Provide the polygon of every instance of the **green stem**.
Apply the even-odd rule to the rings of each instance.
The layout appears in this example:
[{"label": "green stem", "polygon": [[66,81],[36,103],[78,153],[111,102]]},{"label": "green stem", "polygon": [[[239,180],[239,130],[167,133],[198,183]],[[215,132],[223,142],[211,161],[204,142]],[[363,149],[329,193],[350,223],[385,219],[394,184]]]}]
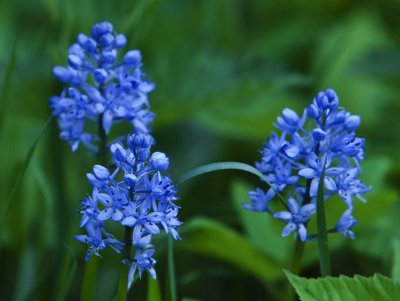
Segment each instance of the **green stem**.
[{"label": "green stem", "polygon": [[[128,290],[128,275],[129,269],[130,268],[123,264],[120,270],[120,274],[118,290],[117,301],[125,301],[127,300]],[[126,259],[130,260],[131,258],[131,249],[132,243],[131,245],[132,228],[128,227],[125,227],[124,234],[124,239],[123,258]]]},{"label": "green stem", "polygon": [[[293,254],[292,259],[290,265],[290,270],[293,274],[298,275],[300,274],[301,268],[301,261],[303,256],[304,250],[304,243],[302,242],[298,239],[297,238],[293,249]],[[289,282],[288,284],[288,288],[286,300],[291,301],[296,300],[295,298],[296,296],[295,291],[293,287]]]},{"label": "green stem", "polygon": [[100,163],[104,166],[108,165],[107,164],[107,137],[105,132],[103,128],[103,124],[102,119],[103,119],[103,115],[102,113],[99,117],[98,122],[98,130],[100,141],[98,157],[99,156]]},{"label": "green stem", "polygon": [[[95,291],[98,260],[94,255],[92,257],[87,264],[86,263],[82,284],[81,299],[79,300],[85,301],[89,301],[94,300]],[[103,128],[103,124],[102,120],[103,115],[101,114],[98,119],[98,130],[100,141],[98,156],[101,165],[107,166],[107,139],[106,134]]]},{"label": "green stem", "polygon": [[83,279],[82,283],[82,287],[80,299],[82,301],[89,301],[94,300],[95,291],[96,277],[97,268],[99,259],[97,257],[93,256],[86,264],[85,266]]},{"label": "green stem", "polygon": [[318,187],[317,198],[317,222],[318,244],[319,256],[321,275],[322,277],[330,275],[331,273],[328,244],[328,240],[326,222],[325,211],[324,204],[325,206],[324,195],[324,183],[325,175],[326,157],[325,159],[324,166],[321,175]]},{"label": "green stem", "polygon": [[171,236],[168,236],[168,265],[169,281],[170,301],[177,301],[176,281],[175,276],[174,254],[173,247],[173,240]]}]

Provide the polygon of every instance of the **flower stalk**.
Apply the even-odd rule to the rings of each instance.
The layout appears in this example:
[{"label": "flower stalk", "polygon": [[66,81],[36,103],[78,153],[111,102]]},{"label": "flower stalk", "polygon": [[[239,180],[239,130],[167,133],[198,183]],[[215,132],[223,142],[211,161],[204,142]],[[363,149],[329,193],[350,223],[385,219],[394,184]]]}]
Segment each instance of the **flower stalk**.
[{"label": "flower stalk", "polygon": [[328,240],[326,222],[325,210],[324,189],[324,182],[326,167],[325,168],[326,160],[325,158],[324,167],[321,174],[321,179],[319,182],[317,194],[317,214],[316,212],[317,218],[317,234],[319,257],[321,276],[323,277],[331,275],[331,269],[329,255]]}]

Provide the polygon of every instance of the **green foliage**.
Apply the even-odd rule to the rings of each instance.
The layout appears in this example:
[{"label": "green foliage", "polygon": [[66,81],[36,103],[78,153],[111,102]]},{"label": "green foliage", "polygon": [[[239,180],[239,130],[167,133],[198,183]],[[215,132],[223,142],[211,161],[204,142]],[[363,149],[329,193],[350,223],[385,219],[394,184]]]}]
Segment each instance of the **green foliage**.
[{"label": "green foliage", "polygon": [[229,228],[220,223],[204,218],[194,218],[186,224],[182,235],[183,239],[179,244],[180,247],[192,253],[197,253],[221,259],[252,275],[265,282],[278,279],[283,276],[280,266],[272,259],[261,251],[247,240],[243,238],[237,233]]},{"label": "green foliage", "polygon": [[282,224],[265,213],[261,213],[244,210],[242,206],[243,203],[248,202],[248,192],[254,188],[243,181],[237,180],[232,185],[231,192],[233,204],[243,226],[245,232],[250,242],[259,248],[271,257],[276,262],[283,266],[289,261],[291,246],[292,242],[287,239],[282,239],[281,234],[281,228]]},{"label": "green foliage", "polygon": [[149,275],[148,278],[147,298],[146,301],[162,301],[162,299],[159,285],[159,281],[157,280],[152,279]]},{"label": "green foliage", "polygon": [[213,163],[201,166],[190,171],[182,175],[178,181],[179,183],[183,183],[187,180],[200,175],[212,172],[224,170],[241,170],[256,175],[262,179],[266,178],[259,170],[252,166],[247,164],[236,162],[219,162],[217,163]]},{"label": "green foliage", "polygon": [[365,277],[357,275],[352,278],[346,276],[334,277],[328,277],[313,279],[309,279],[296,276],[287,271],[285,271],[287,277],[295,289],[302,301],[356,301],[361,300],[368,301],[389,300],[387,301],[400,299],[400,284],[391,279],[379,274],[376,274],[372,277]]},{"label": "green foliage", "polygon": [[[157,114],[153,130],[158,149],[167,152],[171,161],[171,174],[176,178],[193,167],[219,161],[236,161],[251,164],[260,158],[258,151],[282,109],[288,106],[300,113],[318,90],[331,87],[338,91],[341,105],[362,119],[359,135],[367,138],[363,180],[374,188],[367,196],[367,204],[356,200],[354,213],[359,223],[354,229],[357,238],[352,242],[337,235],[328,236],[334,273],[391,274],[398,280],[398,248],[390,249],[389,244],[400,239],[398,224],[400,175],[399,94],[400,51],[398,35],[400,7],[398,0],[351,2],[342,0],[316,1],[295,0],[286,2],[257,0],[241,1],[220,0],[186,1],[137,0],[133,1],[77,0],[67,1],[45,0],[37,1],[0,1],[0,72],[1,80],[0,103],[0,233],[0,281],[7,290],[0,290],[0,300],[78,300],[83,277],[85,247],[72,242],[79,231],[79,201],[90,191],[85,176],[97,159],[82,150],[72,154],[60,139],[56,122],[51,122],[37,144],[30,148],[50,113],[47,102],[48,97],[60,93],[61,85],[52,77],[51,68],[56,64],[65,65],[67,50],[79,32],[88,32],[94,22],[107,19],[113,22],[117,31],[128,35],[128,48],[142,50],[144,66],[148,76],[158,86],[150,96],[153,111]],[[289,267],[293,242],[290,238],[282,239],[280,235],[283,224],[263,214],[242,210],[241,203],[248,202],[247,192],[257,186],[266,185],[253,176],[233,170],[205,175],[178,186],[184,231],[175,251],[178,296],[189,296],[197,300],[274,300],[273,290],[282,289],[282,267]],[[120,262],[118,256],[106,251],[98,267],[95,300],[109,301],[115,294]],[[313,241],[305,246],[302,268],[309,275],[318,275],[317,243]],[[129,298],[143,301],[158,294],[150,293],[156,282],[137,281]],[[327,226],[332,227],[345,206],[339,198],[326,201]],[[158,284],[165,291],[167,256],[161,244],[156,270],[160,278]],[[183,271],[197,273],[195,279],[187,283],[181,281]],[[115,136],[126,134],[124,129],[115,128]],[[66,252],[62,242],[66,242],[73,252]],[[313,220],[309,230],[315,234],[316,225]],[[58,285],[47,288],[55,278]],[[193,217],[199,215],[208,217],[200,220]],[[75,255],[78,265],[74,273]]]},{"label": "green foliage", "polygon": [[7,109],[6,105],[7,103],[7,98],[11,82],[12,75],[15,67],[16,56],[17,50],[17,39],[14,40],[10,54],[8,58],[7,65],[4,73],[0,90],[0,98],[1,102],[0,111],[0,136],[1,138],[2,128],[5,116],[5,113]]},{"label": "green foliage", "polygon": [[67,294],[70,289],[77,271],[77,260],[71,249],[66,244],[65,246],[67,249],[69,254],[66,254],[64,266],[64,270],[60,281],[60,286],[57,291],[57,295],[56,300],[58,301],[62,301],[67,299]]},{"label": "green foliage", "polygon": [[393,241],[393,257],[392,274],[392,278],[398,282],[400,282],[400,240],[398,239],[397,239]]}]

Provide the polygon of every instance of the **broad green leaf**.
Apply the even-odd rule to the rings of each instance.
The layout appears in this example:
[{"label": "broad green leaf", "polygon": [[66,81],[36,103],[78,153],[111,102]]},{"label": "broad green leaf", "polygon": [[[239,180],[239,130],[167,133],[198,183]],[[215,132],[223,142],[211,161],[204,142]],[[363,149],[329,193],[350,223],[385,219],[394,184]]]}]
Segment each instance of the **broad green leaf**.
[{"label": "broad green leaf", "polygon": [[397,213],[400,208],[396,202],[399,193],[392,188],[387,186],[386,182],[387,176],[392,167],[390,159],[383,156],[371,156],[362,165],[364,171],[363,178],[366,184],[372,186],[372,191],[365,195],[368,201],[364,204],[358,200],[355,201],[355,216],[360,223],[354,229],[356,235],[356,239],[351,245],[356,251],[378,258],[382,258],[382,256],[389,256],[390,250],[387,246],[387,242],[392,240],[396,237],[400,239],[397,229],[398,221],[398,215]]},{"label": "broad green leaf", "polygon": [[287,271],[284,272],[302,301],[381,301],[400,300],[400,283],[397,282],[380,274],[376,274],[372,277],[366,277],[357,275],[351,278],[347,276],[333,277],[328,276],[328,277],[313,279],[309,279],[296,276]]},{"label": "broad green leaf", "polygon": [[147,295],[146,300],[149,301],[162,301],[161,293],[160,291],[159,282],[157,279],[155,280],[150,277],[150,275],[148,275],[148,282]]},{"label": "broad green leaf", "polygon": [[393,257],[392,274],[392,278],[397,281],[400,282],[400,239],[397,239],[393,241]]},{"label": "broad green leaf", "polygon": [[284,263],[289,260],[291,247],[293,240],[282,238],[281,235],[283,224],[266,213],[255,212],[244,209],[242,205],[244,203],[249,202],[248,196],[248,192],[254,188],[242,181],[238,180],[233,183],[231,187],[232,201],[246,233],[250,241],[270,256],[274,258],[277,262]]},{"label": "broad green leaf", "polygon": [[193,253],[198,253],[207,256],[218,258],[231,264],[243,270],[257,278],[261,281],[266,282],[278,279],[283,276],[281,268],[277,263],[249,241],[240,236],[239,234],[220,223],[209,219],[197,217],[186,223],[182,230],[182,240],[176,245]]}]

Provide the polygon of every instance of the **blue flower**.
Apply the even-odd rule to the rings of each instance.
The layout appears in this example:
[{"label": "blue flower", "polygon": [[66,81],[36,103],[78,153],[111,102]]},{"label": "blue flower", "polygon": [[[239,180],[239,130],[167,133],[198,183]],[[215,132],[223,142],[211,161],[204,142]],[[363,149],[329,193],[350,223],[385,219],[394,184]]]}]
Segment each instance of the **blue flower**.
[{"label": "blue flower", "polygon": [[298,171],[299,175],[307,179],[312,179],[310,187],[310,196],[314,198],[317,194],[317,190],[324,166],[325,166],[325,171],[324,184],[325,188],[331,191],[335,191],[337,188],[335,181],[333,180],[331,176],[337,176],[344,173],[346,169],[342,167],[329,167],[331,163],[330,155],[324,155],[321,159],[313,152],[308,155],[306,159],[308,167],[303,168]]},{"label": "blue flower", "polygon": [[57,117],[61,132],[60,138],[67,141],[74,152],[82,142],[90,151],[96,151],[99,137],[89,131],[90,123],[100,123],[104,132],[109,133],[113,124],[125,120],[131,123],[136,132],[149,133],[148,127],[155,115],[149,109],[148,95],[154,88],[154,84],[144,79],[144,74],[142,67],[140,51],[136,50],[127,51],[121,62],[118,62],[119,52],[126,44],[126,39],[124,35],[115,33],[112,24],[108,22],[101,22],[92,27],[91,38],[81,33],[77,38],[77,42],[69,48],[68,63],[67,67],[58,66],[54,67],[53,72],[56,78],[66,85],[60,96],[54,96],[49,99],[49,105],[53,111],[53,115]]},{"label": "blue flower", "polygon": [[265,193],[262,189],[258,188],[254,191],[249,192],[249,197],[252,202],[252,204],[242,204],[245,209],[262,212],[267,211],[269,211],[268,206],[269,201],[275,196],[275,193],[273,189],[270,189]]},{"label": "blue flower", "polygon": [[155,251],[154,249],[140,250],[140,249],[136,251],[134,258],[131,262],[126,262],[131,265],[128,274],[128,286],[129,288],[131,284],[137,271],[139,272],[139,277],[141,278],[143,271],[147,271],[153,279],[156,279],[156,273],[153,267],[156,263],[156,260],[152,257]]},{"label": "blue flower", "polygon": [[316,208],[315,204],[308,204],[301,206],[298,203],[295,199],[290,197],[288,200],[288,207],[289,211],[281,211],[273,214],[274,217],[278,219],[287,223],[282,232],[282,238],[287,236],[295,230],[301,241],[306,241],[307,237],[307,230],[305,225],[310,219],[312,215],[316,212]]},{"label": "blue flower", "polygon": [[[355,197],[365,203],[364,194],[371,190],[359,178],[361,171],[360,163],[364,160],[365,145],[365,139],[356,136],[355,130],[359,127],[361,120],[359,116],[351,114],[339,106],[339,100],[337,94],[331,88],[317,94],[312,103],[303,113],[301,117],[291,109],[285,108],[274,125],[281,131],[280,135],[273,132],[264,144],[261,152],[262,156],[261,161],[256,163],[256,167],[262,172],[271,186],[267,192],[259,188],[249,193],[251,204],[243,204],[245,209],[261,212],[265,212],[286,223],[282,236],[288,236],[291,232],[296,232],[301,241],[307,241],[309,237],[307,229],[307,223],[315,213],[315,202],[320,181],[324,182],[324,198],[326,202],[335,194],[340,196],[347,205],[348,209],[331,232],[339,232],[348,237],[354,237],[349,229],[355,226],[356,222],[352,216],[353,204]],[[276,198],[277,192],[287,211],[273,212],[268,205]],[[322,180],[323,170],[325,175]]]},{"label": "blue flower", "polygon": [[337,223],[334,229],[334,231],[339,233],[346,237],[353,239],[356,237],[351,229],[356,225],[357,225],[357,221],[352,215],[352,209],[347,209],[343,214]]},{"label": "blue flower", "polygon": [[106,230],[109,224],[113,223],[132,228],[132,235],[130,242],[136,250],[134,258],[124,258],[124,262],[128,261],[131,266],[129,277],[133,279],[133,275],[137,269],[141,275],[143,271],[149,272],[155,278],[155,272],[153,268],[155,261],[152,257],[155,251],[150,244],[151,236],[164,231],[175,239],[179,239],[177,228],[182,224],[178,219],[179,207],[174,203],[177,199],[176,194],[176,188],[169,177],[160,174],[168,168],[169,160],[164,153],[156,152],[151,154],[151,148],[153,141],[152,137],[146,134],[135,134],[127,137],[127,149],[120,143],[113,143],[109,149],[112,153],[113,165],[112,169],[99,165],[94,165],[92,173],[88,173],[87,177],[93,188],[92,195],[81,201],[82,209],[81,227],[85,228],[86,234],[75,236],[80,241],[90,245],[86,258],[87,261],[92,254],[99,255],[100,251],[109,246],[119,253],[125,243],[115,238]]}]

